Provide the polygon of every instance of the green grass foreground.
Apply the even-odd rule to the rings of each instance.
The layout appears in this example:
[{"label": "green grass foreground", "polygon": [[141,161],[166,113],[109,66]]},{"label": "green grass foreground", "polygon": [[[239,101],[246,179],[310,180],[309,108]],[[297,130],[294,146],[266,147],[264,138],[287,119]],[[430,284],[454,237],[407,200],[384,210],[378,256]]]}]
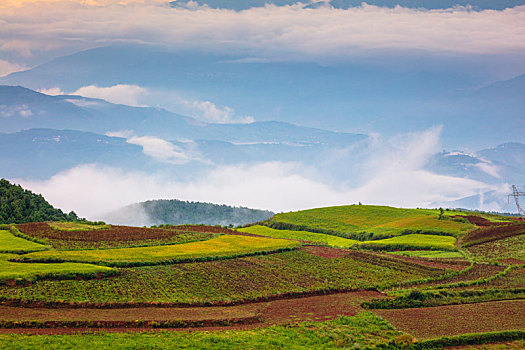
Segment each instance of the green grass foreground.
[{"label": "green grass foreground", "polygon": [[38,263],[31,264],[11,262],[7,260],[18,257],[17,255],[9,254],[0,254],[0,284],[8,280],[13,280],[32,281],[43,278],[73,278],[77,276],[94,277],[99,273],[110,274],[114,272],[116,273],[116,270],[108,267],[92,265],[88,264],[70,263],[44,264]]},{"label": "green grass foreground", "polygon": [[425,233],[444,234],[458,236],[476,228],[472,224],[451,218],[456,215],[465,215],[465,212],[445,211],[443,219],[439,219],[439,210],[427,209],[407,209],[382,206],[356,205],[329,207],[277,214],[268,222],[271,227],[282,229],[294,229],[333,234],[349,238],[355,238],[361,240],[383,238],[409,233]]},{"label": "green grass foreground", "polygon": [[0,347],[5,349],[145,349],[313,349],[368,348],[390,344],[395,348],[396,339],[400,346],[403,340],[401,333],[397,331],[387,322],[371,313],[362,313],[352,317],[341,317],[333,320],[321,322],[306,322],[293,325],[272,326],[267,328],[248,330],[233,330],[218,332],[189,332],[95,333],[76,335],[0,335]]},{"label": "green grass foreground", "polygon": [[256,225],[239,229],[238,231],[276,238],[293,239],[313,242],[334,247],[345,248],[349,248],[359,242],[356,240],[348,239],[336,236],[319,233],[305,231],[283,230],[279,230],[260,225]]},{"label": "green grass foreground", "polygon": [[212,239],[184,244],[159,246],[97,250],[55,251],[47,251],[28,254],[23,256],[23,261],[34,262],[74,262],[91,263],[112,266],[141,266],[158,264],[206,260],[249,255],[277,251],[293,249],[300,246],[299,242],[287,240],[235,235],[223,235]]},{"label": "green grass foreground", "polygon": [[417,257],[437,259],[459,259],[464,258],[463,254],[459,252],[452,251],[448,251],[432,250],[433,251],[425,250],[417,250],[415,251],[409,250],[405,251],[390,252],[390,254],[397,255],[412,257]]},{"label": "green grass foreground", "polygon": [[0,253],[23,253],[39,251],[49,249],[44,245],[37,243],[18,237],[14,236],[10,231],[6,230],[0,230]]}]

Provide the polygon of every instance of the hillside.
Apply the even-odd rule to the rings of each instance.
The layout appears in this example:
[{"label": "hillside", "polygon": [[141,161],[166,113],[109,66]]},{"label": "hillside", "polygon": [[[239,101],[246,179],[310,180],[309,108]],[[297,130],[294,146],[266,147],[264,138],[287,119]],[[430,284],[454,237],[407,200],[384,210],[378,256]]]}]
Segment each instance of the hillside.
[{"label": "hillside", "polygon": [[12,184],[8,181],[4,179],[0,179],[0,223],[21,223],[52,220],[57,221],[77,221],[78,217],[73,211],[67,214],[49,204],[41,195],[32,193],[31,191],[23,189],[21,186]]},{"label": "hillside", "polygon": [[175,200],[152,200],[130,205],[108,214],[103,218],[108,222],[121,224],[150,225],[170,224],[175,225],[194,224],[217,225],[227,226],[230,225],[241,225],[265,220],[271,217],[274,213],[264,210],[253,209],[242,207],[236,207],[200,202],[194,202]]},{"label": "hillside", "polygon": [[408,209],[383,206],[351,205],[345,206],[319,208],[294,212],[277,214],[267,223],[271,227],[281,229],[303,230],[323,233],[327,233],[360,240],[385,238],[410,233],[442,234],[456,236],[469,231],[475,226],[462,219],[452,216],[467,215],[463,212],[446,211],[441,219],[439,210],[425,209]]}]

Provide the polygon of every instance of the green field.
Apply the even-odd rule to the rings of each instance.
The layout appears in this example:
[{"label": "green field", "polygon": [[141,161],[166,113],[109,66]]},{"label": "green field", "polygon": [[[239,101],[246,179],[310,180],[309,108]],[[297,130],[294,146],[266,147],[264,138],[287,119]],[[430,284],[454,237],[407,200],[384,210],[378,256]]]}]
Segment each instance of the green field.
[{"label": "green field", "polygon": [[111,266],[134,266],[202,260],[248,255],[296,248],[301,244],[295,241],[235,235],[224,235],[208,240],[183,244],[132,248],[124,248],[97,250],[53,251],[48,251],[32,253],[23,256],[23,261],[44,262],[72,262],[93,263]]},{"label": "green field", "polygon": [[344,238],[336,236],[319,233],[305,231],[283,230],[272,229],[270,227],[258,225],[238,229],[238,231],[276,238],[293,239],[312,242],[334,247],[348,248],[356,244],[359,241]]},{"label": "green field", "polygon": [[33,252],[37,251],[46,250],[47,246],[37,243],[18,237],[14,236],[10,231],[6,230],[0,230],[0,252],[7,253],[18,253]]},{"label": "green field", "polygon": [[399,261],[384,260],[368,254],[360,254],[354,259],[351,254],[340,258],[329,259],[300,250],[295,250],[281,253],[224,260],[167,265],[127,268],[120,269],[119,275],[109,279],[78,281],[71,280],[55,281],[39,281],[29,286],[16,288],[0,287],[0,297],[29,300],[109,303],[114,302],[160,302],[201,303],[240,300],[248,300],[291,292],[298,293],[336,289],[367,289],[443,275],[445,271]]},{"label": "green field", "polygon": [[522,235],[515,236],[468,247],[467,249],[477,259],[485,261],[494,261],[506,259],[518,259],[525,262],[525,234],[520,234]]},{"label": "green field", "polygon": [[469,223],[454,220],[451,216],[456,215],[465,215],[465,212],[445,211],[444,219],[439,219],[439,210],[425,209],[407,209],[382,206],[352,205],[348,206],[329,207],[277,214],[268,222],[271,227],[282,229],[294,229],[333,234],[361,240],[385,238],[407,233],[444,234],[458,236],[477,227]]},{"label": "green field", "polygon": [[338,349],[342,347],[356,349],[369,348],[382,344],[386,344],[398,338],[402,333],[397,331],[388,323],[371,313],[361,313],[353,317],[342,317],[333,320],[321,322],[306,322],[291,326],[285,325],[244,331],[240,330],[217,332],[172,332],[138,333],[93,333],[80,336],[70,335],[40,335],[36,336],[18,335],[0,335],[0,347],[4,348],[29,349],[38,349],[49,348],[50,343],[56,348],[82,349],[214,349]]},{"label": "green field", "polygon": [[53,228],[58,230],[71,231],[87,231],[96,230],[107,229],[111,227],[110,225],[102,224],[91,224],[79,222],[60,222],[54,221],[56,222],[48,222],[49,226]]},{"label": "green field", "polygon": [[18,263],[7,261],[10,259],[18,257],[17,255],[9,254],[0,254],[0,281],[13,280],[22,280],[33,281],[42,278],[73,278],[77,275],[87,277],[93,277],[100,272],[105,273],[116,272],[116,270],[106,267],[87,264],[71,263],[61,263],[51,264],[33,263],[29,264],[23,263]]},{"label": "green field", "polygon": [[405,256],[411,257],[434,258],[445,258],[443,259],[452,258],[464,258],[463,254],[459,252],[451,251],[443,251],[435,250],[437,251],[431,250],[432,251],[426,250],[420,250],[412,251],[408,250],[406,251],[402,251],[390,252],[390,254]]},{"label": "green field", "polygon": [[360,242],[359,246],[375,249],[375,248],[384,249],[405,249],[409,248],[414,249],[447,250],[456,250],[455,246],[456,238],[449,236],[430,235],[422,234],[410,234],[379,240],[375,240]]}]

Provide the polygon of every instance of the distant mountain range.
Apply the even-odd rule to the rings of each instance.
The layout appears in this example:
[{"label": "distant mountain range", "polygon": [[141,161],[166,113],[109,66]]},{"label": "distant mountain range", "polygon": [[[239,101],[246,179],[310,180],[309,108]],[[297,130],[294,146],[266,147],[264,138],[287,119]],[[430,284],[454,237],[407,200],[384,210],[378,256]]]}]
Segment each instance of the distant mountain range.
[{"label": "distant mountain range", "polygon": [[[59,121],[48,118],[49,123],[34,124],[34,118],[14,125],[3,119],[3,132],[11,132],[30,127],[67,128],[101,133],[101,125],[117,130],[129,124],[143,127],[145,131],[171,139],[176,135],[184,134],[191,139],[208,139],[243,142],[257,134],[259,140],[273,141],[275,135],[270,133],[264,138],[268,130],[281,130],[281,136],[290,135],[290,143],[304,139],[293,137],[294,128],[287,124],[229,126],[212,124],[196,128],[200,122],[168,111],[184,112],[186,101],[212,101],[215,105],[232,107],[238,116],[254,116],[257,121],[277,120],[334,130],[353,130],[363,133],[377,132],[387,136],[443,124],[443,144],[448,148],[480,149],[510,141],[523,142],[523,135],[516,130],[525,130],[525,98],[525,75],[494,83],[494,78],[482,70],[459,69],[456,61],[439,60],[439,68],[389,69],[358,62],[351,63],[333,62],[323,65],[314,62],[260,60],[247,56],[184,51],[172,51],[158,47],[141,45],[121,45],[91,49],[55,59],[26,71],[13,73],[0,79],[0,84],[24,86],[36,90],[57,88],[69,94],[85,86],[111,87],[120,84],[136,85],[146,89],[145,103],[152,106],[161,106],[166,109],[150,108],[135,109],[107,104],[99,100],[68,96],[53,98],[34,97],[43,109],[53,109],[69,117]],[[0,114],[5,115],[17,112],[27,116],[32,112],[29,104],[27,109],[20,107],[2,107]],[[121,116],[110,121],[103,119],[105,115]],[[330,139],[332,134],[325,134]]]},{"label": "distant mountain range", "polygon": [[266,220],[275,214],[269,211],[230,206],[199,202],[193,202],[174,200],[153,200],[134,204],[121,208],[113,212],[108,214],[104,217],[105,221],[115,224],[123,224],[140,226],[147,225],[172,224],[176,225],[187,224],[195,224],[218,225],[226,226],[231,225],[236,226]]},{"label": "distant mountain range", "polygon": [[[270,4],[279,6],[303,3],[306,8],[313,8],[323,6],[329,6],[340,9],[345,9],[362,5],[364,1],[358,0],[333,0],[319,1],[297,0],[252,0],[248,1],[244,0],[177,0],[169,3],[174,7],[188,7],[193,4],[204,5],[214,8],[232,9],[237,11],[247,9],[253,7],[261,7]],[[524,4],[524,0],[497,1],[483,0],[367,0],[366,4],[387,7],[391,7],[400,6],[412,8],[440,9],[449,8],[456,6],[471,6],[475,9],[494,9],[499,10]]]}]

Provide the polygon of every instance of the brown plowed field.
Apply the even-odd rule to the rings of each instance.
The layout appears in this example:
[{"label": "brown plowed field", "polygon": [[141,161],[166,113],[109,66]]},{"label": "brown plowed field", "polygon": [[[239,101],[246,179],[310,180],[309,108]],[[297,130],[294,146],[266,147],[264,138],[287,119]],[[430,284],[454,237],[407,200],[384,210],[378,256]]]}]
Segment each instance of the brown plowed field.
[{"label": "brown plowed field", "polygon": [[[362,302],[375,298],[382,298],[383,294],[373,291],[358,291],[352,292],[307,297],[222,307],[193,307],[165,308],[151,307],[116,309],[67,309],[31,308],[0,306],[0,321],[28,321],[35,320],[43,322],[48,321],[113,321],[111,322],[140,320],[149,321],[167,321],[182,320],[186,321],[213,320],[248,319],[258,316],[261,322],[245,324],[235,324],[229,327],[219,327],[224,329],[260,327],[275,324],[299,322],[309,320],[325,320],[335,318],[341,315],[352,316],[363,310],[360,306]],[[0,329],[0,333],[17,333],[21,332],[38,333],[72,333],[80,331],[80,328],[62,329],[19,329]],[[136,330],[144,330],[143,327]],[[122,328],[126,331],[131,329]]]},{"label": "brown plowed field", "polygon": [[512,300],[470,304],[440,306],[436,307],[386,310],[370,310],[394,325],[398,330],[409,333],[418,339],[428,339],[470,333],[478,333],[495,331],[518,330],[525,330],[525,300]]},{"label": "brown plowed field", "polygon": [[483,243],[502,239],[522,234],[525,234],[525,223],[518,223],[518,224],[495,226],[483,228],[473,231],[467,234],[463,239],[464,244],[468,246],[469,245],[479,244]]}]

